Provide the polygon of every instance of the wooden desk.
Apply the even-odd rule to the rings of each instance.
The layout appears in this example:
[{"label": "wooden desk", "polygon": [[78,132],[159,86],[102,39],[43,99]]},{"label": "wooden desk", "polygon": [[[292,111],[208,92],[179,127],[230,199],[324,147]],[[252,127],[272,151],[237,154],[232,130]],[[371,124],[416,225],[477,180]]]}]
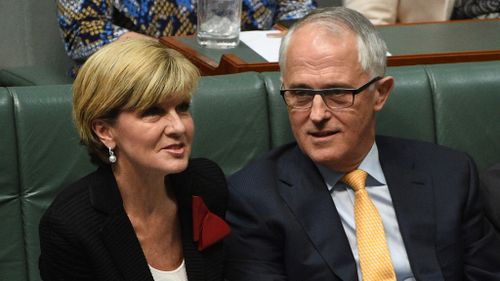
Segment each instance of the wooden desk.
[{"label": "wooden desk", "polygon": [[414,24],[405,24],[381,26],[377,26],[377,28],[386,42],[389,51],[393,55],[388,58],[388,66],[394,66],[424,64],[450,63],[478,61],[500,60],[500,20],[495,19],[493,20],[468,20],[437,22]]},{"label": "wooden desk", "polygon": [[249,71],[265,72],[266,71],[278,71],[279,67],[277,62],[272,63],[267,61],[242,42],[236,48],[230,49],[220,50],[204,48],[197,45],[196,40],[194,36],[169,36],[160,38],[160,42],[169,47],[177,50],[183,54],[195,64],[199,68],[202,75],[216,75]]},{"label": "wooden desk", "polygon": [[[388,46],[389,51],[392,55],[388,57],[388,66],[447,63],[494,60],[500,60],[500,20],[476,20],[437,22],[413,24],[402,24],[383,26],[376,26]],[[216,50],[199,47],[193,36],[186,36],[182,37],[164,37],[159,40],[167,46],[179,51],[189,58],[199,68],[203,75],[215,75],[248,71],[279,71],[279,65],[275,62],[268,62],[242,42],[237,48],[226,50]]]}]

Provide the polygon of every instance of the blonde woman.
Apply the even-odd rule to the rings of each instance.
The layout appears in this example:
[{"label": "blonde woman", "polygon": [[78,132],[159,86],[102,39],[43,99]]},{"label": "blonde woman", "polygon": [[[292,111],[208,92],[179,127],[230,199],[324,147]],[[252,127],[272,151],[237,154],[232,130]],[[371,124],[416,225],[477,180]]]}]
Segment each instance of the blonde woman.
[{"label": "blonde woman", "polygon": [[[42,280],[222,280],[223,255],[221,240],[230,230],[222,219],[226,209],[226,183],[222,170],[212,162],[204,159],[189,159],[194,132],[193,122],[189,109],[192,94],[199,78],[198,70],[183,56],[151,40],[128,40],[109,44],[96,53],[85,63],[74,82],[73,99],[74,120],[82,142],[87,147],[92,158],[99,166],[97,170],[64,189],[45,213],[40,224],[41,254],[39,264]],[[208,218],[212,224],[200,225]]]}]

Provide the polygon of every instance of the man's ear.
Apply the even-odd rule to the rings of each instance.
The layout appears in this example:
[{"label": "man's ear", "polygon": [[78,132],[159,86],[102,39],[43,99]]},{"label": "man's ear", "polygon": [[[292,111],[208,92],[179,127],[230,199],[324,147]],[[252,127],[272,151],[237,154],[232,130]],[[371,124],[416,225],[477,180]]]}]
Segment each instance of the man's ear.
[{"label": "man's ear", "polygon": [[116,145],[116,144],[113,137],[112,129],[109,123],[99,119],[98,120],[94,120],[92,123],[92,129],[97,136],[104,145],[109,148],[113,149]]},{"label": "man's ear", "polygon": [[377,82],[377,93],[375,102],[374,107],[374,111],[377,112],[381,110],[385,104],[394,86],[394,78],[390,76],[386,76]]}]

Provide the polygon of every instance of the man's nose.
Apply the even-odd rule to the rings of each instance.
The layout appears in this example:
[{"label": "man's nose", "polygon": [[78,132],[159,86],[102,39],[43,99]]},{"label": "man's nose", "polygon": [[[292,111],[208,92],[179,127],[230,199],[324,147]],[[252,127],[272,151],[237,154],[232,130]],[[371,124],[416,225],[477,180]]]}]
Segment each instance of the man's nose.
[{"label": "man's nose", "polygon": [[329,119],[331,116],[331,112],[330,110],[325,103],[323,99],[320,94],[319,96],[318,94],[313,97],[312,105],[311,106],[310,119],[314,122],[320,122]]}]

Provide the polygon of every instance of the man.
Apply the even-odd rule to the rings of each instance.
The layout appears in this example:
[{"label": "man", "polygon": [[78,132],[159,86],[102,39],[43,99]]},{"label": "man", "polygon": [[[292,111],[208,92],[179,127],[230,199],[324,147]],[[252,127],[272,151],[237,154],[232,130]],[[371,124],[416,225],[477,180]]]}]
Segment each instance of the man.
[{"label": "man", "polygon": [[500,280],[500,243],[484,218],[478,198],[477,173],[473,161],[465,154],[432,144],[386,137],[375,137],[375,114],[382,109],[394,84],[393,78],[385,76],[386,46],[370,22],[356,11],[338,7],[314,11],[292,27],[283,39],[280,54],[282,94],[288,109],[289,119],[296,142],[279,148],[229,178],[230,197],[227,217],[233,231],[224,244],[227,256],[226,277],[230,281],[247,280],[263,281],[272,280],[346,280],[378,281],[383,280]]}]

